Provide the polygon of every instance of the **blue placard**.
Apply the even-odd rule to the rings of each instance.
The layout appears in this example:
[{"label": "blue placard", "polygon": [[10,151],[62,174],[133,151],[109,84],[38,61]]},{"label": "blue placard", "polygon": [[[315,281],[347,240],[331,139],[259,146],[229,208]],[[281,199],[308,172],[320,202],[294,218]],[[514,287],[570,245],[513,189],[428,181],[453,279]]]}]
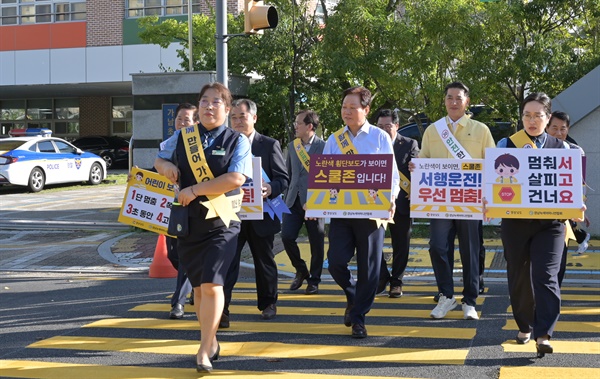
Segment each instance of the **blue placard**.
[{"label": "blue placard", "polygon": [[175,130],[176,130],[175,125],[175,120],[176,116],[175,111],[179,104],[162,104],[163,120],[163,140],[167,139],[174,134]]}]

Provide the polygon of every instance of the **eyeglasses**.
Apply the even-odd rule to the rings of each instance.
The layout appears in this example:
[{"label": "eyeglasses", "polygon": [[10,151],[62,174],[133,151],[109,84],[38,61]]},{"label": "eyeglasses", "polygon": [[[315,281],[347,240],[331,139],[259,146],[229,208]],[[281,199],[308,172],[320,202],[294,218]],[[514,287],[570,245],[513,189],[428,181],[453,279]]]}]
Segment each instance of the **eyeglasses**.
[{"label": "eyeglasses", "polygon": [[527,114],[523,114],[522,117],[523,120],[528,121],[539,121],[543,120],[546,116],[546,114],[532,114],[534,115]]},{"label": "eyeglasses", "polygon": [[395,127],[395,124],[377,124],[378,128],[383,129],[391,129]]},{"label": "eyeglasses", "polygon": [[220,107],[224,103],[222,99],[214,99],[211,103],[210,101],[206,99],[202,99],[201,101],[200,99],[199,105],[200,107],[205,108],[209,106],[209,104],[216,108]]}]

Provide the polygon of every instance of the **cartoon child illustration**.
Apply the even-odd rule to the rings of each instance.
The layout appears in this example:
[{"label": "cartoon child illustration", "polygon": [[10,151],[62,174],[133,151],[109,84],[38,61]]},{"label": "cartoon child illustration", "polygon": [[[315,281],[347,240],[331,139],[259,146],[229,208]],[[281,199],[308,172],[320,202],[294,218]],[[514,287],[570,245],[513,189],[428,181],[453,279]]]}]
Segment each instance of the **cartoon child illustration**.
[{"label": "cartoon child illustration", "polygon": [[337,204],[337,201],[340,189],[336,187],[329,189],[330,195],[329,203],[332,204]]},{"label": "cartoon child illustration", "polygon": [[141,172],[137,172],[135,176],[137,181],[141,181],[139,182],[143,181],[143,173]]},{"label": "cartoon child illustration", "polygon": [[376,203],[376,202],[378,198],[378,189],[368,189],[368,195],[367,199],[368,203],[372,204]]},{"label": "cartoon child illustration", "polygon": [[508,184],[517,183],[517,179],[514,177],[519,171],[520,164],[517,158],[510,154],[506,153],[497,157],[494,164],[495,171],[499,176],[495,181],[502,184]]}]

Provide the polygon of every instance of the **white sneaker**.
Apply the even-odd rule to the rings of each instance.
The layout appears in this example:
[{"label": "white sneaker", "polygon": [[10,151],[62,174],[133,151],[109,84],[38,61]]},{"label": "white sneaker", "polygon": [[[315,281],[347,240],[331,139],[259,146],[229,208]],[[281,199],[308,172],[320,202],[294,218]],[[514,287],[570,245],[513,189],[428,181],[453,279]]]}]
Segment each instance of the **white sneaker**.
[{"label": "white sneaker", "polygon": [[432,311],[430,314],[431,318],[440,319],[445,317],[449,311],[454,309],[458,305],[454,297],[450,298],[445,297],[441,292],[439,296],[438,304]]},{"label": "white sneaker", "polygon": [[588,249],[589,245],[590,235],[589,233],[586,233],[586,237],[582,243],[580,244],[579,245],[577,250],[576,253],[580,254],[585,252]]},{"label": "white sneaker", "polygon": [[478,320],[479,318],[478,314],[474,306],[471,306],[467,304],[463,303],[462,308],[465,320]]}]

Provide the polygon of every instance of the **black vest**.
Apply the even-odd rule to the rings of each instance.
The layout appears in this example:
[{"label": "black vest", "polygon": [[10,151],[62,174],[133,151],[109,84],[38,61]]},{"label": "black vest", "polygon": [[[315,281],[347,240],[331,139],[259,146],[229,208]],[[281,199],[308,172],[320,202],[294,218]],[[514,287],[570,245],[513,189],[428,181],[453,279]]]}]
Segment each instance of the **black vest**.
[{"label": "black vest", "polygon": [[[238,143],[240,133],[226,127],[222,133],[216,137],[211,146],[204,149],[205,158],[214,176],[217,177],[228,172],[228,168],[232,160],[234,151]],[[191,167],[188,161],[183,140],[183,134],[180,133],[177,143],[175,153],[177,165],[180,171],[180,187],[182,189],[197,183]],[[190,203],[189,213],[190,217],[205,218],[207,211],[205,207],[200,204],[201,201],[207,201],[206,196],[200,196]],[[227,196],[236,195],[240,193],[240,189],[236,189],[225,194]],[[215,221],[219,225],[212,226],[219,226],[223,224],[220,218],[214,218],[206,221]],[[214,150],[224,151],[224,154],[213,154]]]}]

